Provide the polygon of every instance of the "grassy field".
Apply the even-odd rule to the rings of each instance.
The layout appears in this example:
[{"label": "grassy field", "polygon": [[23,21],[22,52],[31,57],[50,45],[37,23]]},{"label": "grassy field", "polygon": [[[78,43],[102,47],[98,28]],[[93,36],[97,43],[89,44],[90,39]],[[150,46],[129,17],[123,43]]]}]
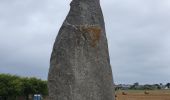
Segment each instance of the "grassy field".
[{"label": "grassy field", "polygon": [[140,90],[128,90],[124,91],[116,91],[116,100],[170,100],[170,90],[152,90],[148,91]]}]

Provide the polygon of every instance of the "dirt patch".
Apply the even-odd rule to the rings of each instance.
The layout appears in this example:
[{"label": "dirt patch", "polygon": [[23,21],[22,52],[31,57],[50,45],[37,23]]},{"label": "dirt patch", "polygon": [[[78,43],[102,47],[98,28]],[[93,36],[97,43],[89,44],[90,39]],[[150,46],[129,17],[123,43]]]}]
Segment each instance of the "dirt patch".
[{"label": "dirt patch", "polygon": [[147,92],[147,95],[144,91],[142,92],[138,92],[134,93],[136,92],[130,93],[132,92],[125,92],[128,94],[124,95],[121,93],[116,93],[116,100],[170,100],[170,93],[165,93],[161,91],[157,92],[152,91],[154,92],[149,92],[149,95]]}]

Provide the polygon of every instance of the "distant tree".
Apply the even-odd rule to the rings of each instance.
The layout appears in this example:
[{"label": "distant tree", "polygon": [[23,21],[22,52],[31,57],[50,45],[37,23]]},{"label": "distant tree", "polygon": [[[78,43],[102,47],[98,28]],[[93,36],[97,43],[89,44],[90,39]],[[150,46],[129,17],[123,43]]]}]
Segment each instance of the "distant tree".
[{"label": "distant tree", "polygon": [[22,81],[22,95],[26,97],[26,100],[30,99],[29,98],[29,94],[32,94],[33,92],[33,87],[32,87],[30,82],[28,78],[23,78]]},{"label": "distant tree", "polygon": [[139,87],[139,83],[137,82],[133,84],[130,88],[131,89],[138,89]]},{"label": "distant tree", "polygon": [[154,85],[156,89],[161,89],[161,86],[158,84],[154,84],[153,87]]},{"label": "distant tree", "polygon": [[47,95],[48,94],[47,87],[47,81],[42,81],[41,79],[31,78],[29,80],[31,85],[33,89],[32,93],[35,94],[40,94]]},{"label": "distant tree", "polygon": [[10,80],[9,75],[0,74],[0,95],[3,99],[7,100],[8,92],[8,85]]},{"label": "distant tree", "polygon": [[135,85],[133,86],[139,86],[139,83],[137,82],[133,84]]},{"label": "distant tree", "polygon": [[136,89],[134,85],[132,85],[132,87],[131,85],[129,89],[133,90]]},{"label": "distant tree", "polygon": [[0,97],[4,99],[2,100],[16,100],[16,97],[19,96],[25,96],[26,98],[26,100],[28,100],[29,95],[38,94],[47,95],[48,93],[47,85],[47,81],[44,81],[40,79],[34,78],[25,78],[14,75],[6,74],[0,74]]},{"label": "distant tree", "polygon": [[47,81],[41,81],[41,83],[39,85],[39,91],[42,95],[47,96],[48,94],[48,92]]},{"label": "distant tree", "polygon": [[146,84],[146,85],[143,86],[144,90],[153,90],[155,88],[151,85]]},{"label": "distant tree", "polygon": [[167,83],[166,85],[169,89],[170,87],[170,83]]},{"label": "distant tree", "polygon": [[21,91],[21,86],[20,77],[18,76],[6,74],[0,74],[0,96],[1,96],[6,100],[10,97],[13,98],[14,98],[18,95],[20,95]]},{"label": "distant tree", "polygon": [[163,86],[163,83],[160,83],[160,86]]},{"label": "distant tree", "polygon": [[29,98],[28,99],[29,95],[38,94],[47,95],[48,94],[47,83],[46,81],[43,81],[39,79],[33,78],[23,78],[22,83],[23,81],[22,87],[23,91],[22,89],[23,93],[23,94],[26,98],[26,100],[30,99]]}]

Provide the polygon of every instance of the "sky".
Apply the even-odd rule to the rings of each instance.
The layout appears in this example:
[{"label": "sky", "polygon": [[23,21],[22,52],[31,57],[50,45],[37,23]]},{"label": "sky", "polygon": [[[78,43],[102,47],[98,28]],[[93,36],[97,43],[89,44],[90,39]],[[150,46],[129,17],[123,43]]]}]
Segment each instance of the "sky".
[{"label": "sky", "polygon": [[[138,82],[142,84],[165,83],[170,82],[170,27],[170,0],[101,0],[101,4],[103,11],[105,20],[106,30],[108,41],[111,64],[113,73],[114,81],[117,84],[123,83],[128,84],[133,84],[134,82]],[[70,8],[69,4],[72,0],[0,0],[0,73],[7,73],[19,75],[29,77],[37,77],[46,80],[47,78],[49,66],[49,61],[54,41],[61,26]]]}]

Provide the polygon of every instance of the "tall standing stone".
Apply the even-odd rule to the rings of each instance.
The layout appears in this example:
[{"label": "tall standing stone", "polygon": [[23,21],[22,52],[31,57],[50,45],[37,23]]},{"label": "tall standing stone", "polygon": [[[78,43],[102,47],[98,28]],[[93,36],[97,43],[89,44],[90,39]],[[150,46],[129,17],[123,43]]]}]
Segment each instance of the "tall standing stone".
[{"label": "tall standing stone", "polygon": [[99,0],[73,0],[70,5],[71,5],[71,9],[62,26],[55,41],[52,54],[51,56],[49,74],[48,78],[49,96],[50,100],[114,100],[114,94],[112,74],[109,57],[107,39],[106,40],[105,26]]}]

